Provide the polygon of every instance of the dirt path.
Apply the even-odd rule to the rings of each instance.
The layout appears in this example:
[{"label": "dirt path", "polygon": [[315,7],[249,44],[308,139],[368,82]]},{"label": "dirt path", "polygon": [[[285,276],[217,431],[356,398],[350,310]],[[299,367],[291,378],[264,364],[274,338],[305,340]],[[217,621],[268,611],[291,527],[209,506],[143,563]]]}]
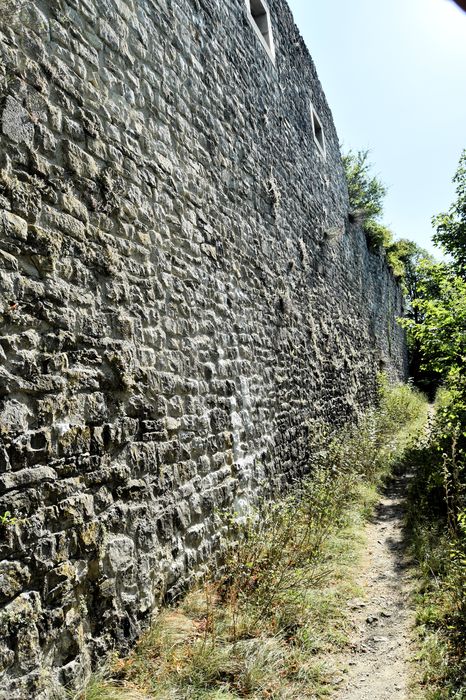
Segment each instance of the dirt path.
[{"label": "dirt path", "polygon": [[406,700],[409,679],[410,635],[414,614],[410,604],[409,595],[411,587],[410,572],[403,550],[403,495],[406,485],[406,476],[392,482],[377,507],[373,520],[367,527],[368,548],[358,581],[364,592],[363,598],[347,602],[352,611],[354,627],[353,652],[349,660],[345,659],[348,669],[341,682],[340,689],[335,696],[336,700]]}]

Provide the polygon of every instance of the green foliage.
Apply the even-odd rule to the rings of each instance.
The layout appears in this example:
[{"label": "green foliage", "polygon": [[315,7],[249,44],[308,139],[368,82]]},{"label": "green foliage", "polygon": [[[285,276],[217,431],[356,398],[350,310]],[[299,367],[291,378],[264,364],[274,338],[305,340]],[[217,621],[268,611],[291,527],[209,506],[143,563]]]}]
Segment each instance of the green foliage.
[{"label": "green foliage", "polygon": [[376,248],[380,247],[387,248],[391,245],[393,240],[392,235],[388,228],[373,219],[367,219],[363,224],[363,229],[366,235],[369,247]]},{"label": "green foliage", "polygon": [[401,255],[405,268],[405,284],[408,302],[406,319],[402,322],[408,333],[411,371],[415,379],[427,381],[434,387],[439,380],[451,382],[460,374],[466,357],[466,175],[466,152],[464,150],[454,180],[457,184],[457,199],[447,214],[442,214],[434,218],[433,222],[438,228],[433,240],[452,256],[450,263],[437,263],[421,249],[407,247],[408,256]]},{"label": "green foliage", "polygon": [[[426,368],[421,344],[414,331],[417,325],[422,322],[424,318],[421,306],[418,302],[431,297],[433,291],[431,287],[433,281],[429,272],[430,266],[434,264],[434,259],[430,254],[413,242],[406,239],[402,239],[394,243],[392,247],[396,247],[396,256],[399,260],[403,268],[402,286],[404,294],[405,304],[405,320],[400,323],[406,327],[409,356],[409,368],[410,376],[414,378],[418,385],[428,391],[432,387],[434,376],[431,370]],[[392,261],[392,267],[396,269],[395,265]]]},{"label": "green foliage", "polygon": [[434,372],[443,379],[453,379],[460,374],[466,362],[466,281],[455,275],[448,265],[424,261],[419,264],[418,297],[412,302],[412,306],[417,312],[417,320],[412,316],[403,321],[403,325],[407,328],[409,335],[419,346],[422,353],[424,367]]},{"label": "green foliage", "polygon": [[348,188],[350,205],[355,218],[362,220],[362,225],[369,249],[385,249],[388,263],[396,277],[403,278],[405,274],[405,263],[414,253],[415,244],[406,240],[394,241],[392,232],[380,220],[383,214],[383,202],[387,191],[385,186],[377,176],[372,174],[372,165],[369,161],[369,151],[359,151],[355,153],[350,150],[343,158],[343,162]]},{"label": "green foliage", "polygon": [[383,212],[383,201],[386,194],[386,188],[377,176],[371,174],[372,165],[369,161],[369,151],[359,151],[355,153],[350,150],[343,158],[343,162],[348,188],[350,205],[355,217],[362,220],[363,229],[366,235],[368,246],[372,248],[385,248],[391,245],[393,238],[391,232],[379,221]]},{"label": "green foliage", "polygon": [[423,260],[433,262],[433,258],[429,253],[414,242],[407,239],[400,239],[395,241],[388,247],[387,254],[390,263],[395,270],[400,270],[401,274],[397,275],[403,277],[403,285],[405,296],[407,303],[407,314],[409,318],[414,313],[412,302],[418,298],[420,293],[419,288],[422,278],[420,263]]},{"label": "green foliage", "polygon": [[9,527],[13,526],[20,522],[20,520],[16,517],[12,515],[10,511],[5,511],[2,516],[1,514],[0,517],[0,527],[6,528]]},{"label": "green foliage", "polygon": [[[453,528],[454,536],[449,546],[451,587],[457,610],[457,616],[466,626],[466,508],[458,512],[455,525]],[[466,644],[463,640],[463,648],[466,652]]]},{"label": "green foliage", "polygon": [[350,205],[354,211],[359,212],[365,218],[377,219],[381,217],[383,210],[383,200],[386,194],[386,188],[377,176],[371,174],[372,165],[369,161],[369,151],[359,151],[356,153],[350,150],[346,155],[343,155],[343,163],[347,180]]},{"label": "green foliage", "polygon": [[412,551],[419,567],[422,583],[418,599],[418,629],[421,641],[420,660],[422,671],[420,683],[427,686],[425,698],[457,699],[466,697],[463,693],[466,679],[466,640],[464,634],[466,627],[466,425],[466,384],[462,379],[458,379],[438,392],[435,409],[428,436],[423,445],[409,455],[410,466],[415,468],[415,475],[410,487],[408,519]]},{"label": "green foliage", "polygon": [[387,247],[387,261],[391,269],[394,276],[398,279],[403,279],[405,274],[405,266],[403,262],[398,253],[398,250],[396,246],[396,242]]},{"label": "green foliage", "polygon": [[416,472],[410,492],[409,523],[412,535],[412,547],[423,577],[423,586],[419,598],[418,622],[422,643],[420,656],[424,671],[422,682],[429,688],[424,697],[451,700],[466,699],[466,526],[466,379],[463,374],[466,363],[466,150],[462,155],[454,180],[457,184],[457,200],[447,214],[441,214],[433,220],[438,229],[433,240],[453,257],[450,263],[436,264],[428,260],[414,260],[415,287],[409,317],[404,321],[412,346],[418,347],[423,367],[444,384],[437,393],[435,412],[428,441],[412,458],[416,465]]},{"label": "green foliage", "polygon": [[452,256],[453,260],[453,265],[457,272],[464,278],[466,278],[466,148],[462,154],[459,163],[453,182],[456,183],[456,191],[457,199],[452,205],[447,213],[440,214],[433,219],[433,224],[436,228],[436,233],[433,238],[436,243],[443,248],[444,251]]},{"label": "green foliage", "polygon": [[163,610],[131,655],[115,663],[111,682],[100,679],[91,684],[92,694],[79,696],[81,700],[117,700],[124,687],[135,698],[198,700],[285,698],[292,700],[327,697],[331,691],[335,672],[329,665],[329,655],[347,647],[351,630],[345,601],[360,594],[352,580],[355,572],[355,548],[361,545],[362,516],[371,514],[377,496],[374,486],[401,457],[418,433],[426,414],[426,404],[420,394],[405,386],[390,387],[381,381],[379,409],[367,412],[356,426],[349,426],[336,433],[326,426],[311,426],[313,456],[309,476],[295,491],[272,504],[264,504],[242,520],[233,517],[225,518],[229,538],[222,566],[213,569],[202,585],[194,588],[177,607]]}]

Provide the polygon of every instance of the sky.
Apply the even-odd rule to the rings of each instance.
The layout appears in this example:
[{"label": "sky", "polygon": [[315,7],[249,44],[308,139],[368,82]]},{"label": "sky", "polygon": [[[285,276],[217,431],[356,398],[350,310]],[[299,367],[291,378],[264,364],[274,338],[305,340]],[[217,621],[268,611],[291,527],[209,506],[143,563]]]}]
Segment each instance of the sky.
[{"label": "sky", "polygon": [[296,23],[313,58],[334,118],[343,151],[369,149],[374,171],[388,188],[383,221],[398,238],[410,238],[440,258],[441,254],[432,244],[432,216],[447,210],[455,199],[455,187],[452,181],[462,151],[466,146],[466,14],[449,0],[288,0]]}]

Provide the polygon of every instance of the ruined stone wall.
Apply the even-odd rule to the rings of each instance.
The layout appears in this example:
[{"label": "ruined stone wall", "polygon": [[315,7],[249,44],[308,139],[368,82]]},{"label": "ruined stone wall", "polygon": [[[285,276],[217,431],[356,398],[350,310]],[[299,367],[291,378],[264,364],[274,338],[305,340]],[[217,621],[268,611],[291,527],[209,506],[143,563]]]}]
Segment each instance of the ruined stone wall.
[{"label": "ruined stone wall", "polygon": [[[21,520],[0,525],[0,699],[43,700],[51,683],[69,684],[89,671],[90,659],[133,641],[162,597],[175,594],[219,544],[217,508],[242,508],[258,496],[275,492],[307,469],[309,418],[337,422],[352,417],[374,399],[375,372],[384,368],[394,377],[404,376],[406,361],[403,335],[394,321],[401,311],[401,294],[382,256],[369,252],[362,231],[349,223],[347,197],[336,132],[315,69],[283,0],[269,0],[276,55],[274,66],[248,19],[244,0],[22,0],[0,0],[0,511]],[[326,153],[323,157],[312,135],[311,99],[324,131]]]}]

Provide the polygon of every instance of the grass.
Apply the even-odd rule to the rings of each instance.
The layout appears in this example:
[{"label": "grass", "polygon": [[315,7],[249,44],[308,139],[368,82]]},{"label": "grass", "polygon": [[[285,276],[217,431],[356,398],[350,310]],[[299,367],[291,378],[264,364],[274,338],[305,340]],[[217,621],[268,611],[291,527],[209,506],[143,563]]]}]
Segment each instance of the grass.
[{"label": "grass", "polygon": [[228,520],[230,530],[220,574],[208,576],[202,585],[192,591],[175,607],[162,610],[155,622],[143,636],[130,656],[113,662],[106,676],[93,679],[86,690],[77,696],[81,700],[172,700],[236,700],[240,698],[284,700],[320,699],[330,696],[341,676],[334,659],[348,647],[350,628],[348,600],[360,596],[355,581],[364,545],[364,525],[378,499],[377,488],[417,436],[426,417],[426,405],[423,399],[409,387],[382,386],[379,409],[368,412],[356,426],[350,426],[334,434],[324,426],[313,426],[314,442],[310,477],[275,504],[264,504],[239,525],[232,516]]},{"label": "grass", "polygon": [[249,608],[238,611],[231,603],[226,604],[212,583],[191,591],[177,608],[164,610],[151,628],[141,639],[133,654],[114,663],[107,679],[96,679],[87,694],[80,695],[80,700],[141,700],[148,697],[154,700],[210,700],[214,698],[280,698],[292,700],[329,697],[336,671],[328,659],[329,655],[346,647],[350,630],[346,602],[361,594],[354,582],[355,565],[364,546],[363,519],[357,507],[347,513],[345,527],[328,537],[325,556],[318,568],[326,575],[321,584],[303,592],[297,597],[295,590],[282,597],[279,607],[259,622]]},{"label": "grass", "polygon": [[[417,649],[411,687],[411,700],[466,700],[466,517],[461,518],[464,483],[464,456],[457,450],[454,433],[442,418],[444,404],[449,402],[445,392],[441,391],[436,404],[437,412],[432,422],[432,428],[426,440],[409,453],[408,458],[414,470],[414,476],[408,496],[408,517],[409,547],[417,569],[416,618]],[[455,483],[455,494],[451,485]]]},{"label": "grass", "polygon": [[417,648],[411,690],[411,698],[427,700],[466,700],[466,659],[464,654],[465,632],[464,620],[458,618],[454,600],[455,596],[454,591],[448,582],[448,572],[440,578],[423,578],[416,597],[417,616],[416,620]]}]

